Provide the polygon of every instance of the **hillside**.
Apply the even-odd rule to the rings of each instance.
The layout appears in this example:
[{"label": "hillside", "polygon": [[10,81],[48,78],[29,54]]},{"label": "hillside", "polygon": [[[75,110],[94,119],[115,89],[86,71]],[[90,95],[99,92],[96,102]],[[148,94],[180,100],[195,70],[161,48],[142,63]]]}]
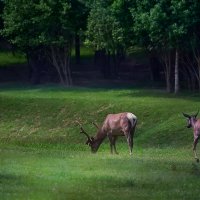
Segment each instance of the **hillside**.
[{"label": "hillside", "polygon": [[[7,84],[0,87],[0,131],[1,143],[7,144],[11,143],[20,145],[47,146],[52,145],[56,146],[63,145],[69,148],[79,148],[86,149],[84,143],[85,137],[79,133],[79,127],[76,122],[78,120],[90,134],[94,134],[95,128],[92,124],[93,120],[100,125],[105,117],[108,113],[114,113],[127,111],[132,112],[138,117],[138,124],[135,136],[135,145],[141,147],[164,147],[169,146],[182,147],[186,146],[191,148],[192,140],[192,130],[186,129],[186,120],[182,117],[182,112],[195,113],[200,106],[200,95],[189,96],[188,94],[182,94],[178,96],[171,94],[167,94],[163,91],[143,89],[131,87],[129,88],[114,89],[109,87],[103,88],[92,88],[76,87],[68,89],[56,86],[39,86],[35,87],[27,86],[14,86]],[[117,144],[126,142],[123,137]],[[107,148],[108,144],[99,149]]]}]

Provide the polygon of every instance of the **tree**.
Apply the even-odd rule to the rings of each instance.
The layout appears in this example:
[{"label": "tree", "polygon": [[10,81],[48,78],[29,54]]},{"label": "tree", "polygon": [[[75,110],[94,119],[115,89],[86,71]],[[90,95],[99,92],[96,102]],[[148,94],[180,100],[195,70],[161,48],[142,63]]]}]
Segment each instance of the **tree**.
[{"label": "tree", "polygon": [[[185,37],[189,31],[189,27],[190,21],[188,20],[189,12],[189,4],[185,0],[181,1],[177,0],[166,0],[156,1],[152,0],[151,2],[146,0],[138,1],[136,7],[132,9],[132,14],[134,21],[134,27],[135,33],[138,38],[141,37],[142,44],[150,51],[154,49],[162,53],[161,57],[164,62],[166,79],[167,91],[170,92],[171,90],[171,76],[172,66],[174,62],[175,76],[175,86],[174,90],[176,94],[179,90],[179,56],[180,46],[184,43]],[[175,58],[173,63],[173,58]]]},{"label": "tree", "polygon": [[169,38],[169,32],[167,29],[169,22],[169,1],[164,5],[154,0],[150,1],[146,0],[137,1],[136,6],[131,9],[132,16],[134,21],[133,28],[135,36],[135,42],[140,45],[146,48],[150,52],[159,52],[159,57],[160,57],[164,67],[165,76],[166,80],[166,88],[169,93],[171,90],[171,74],[172,66],[171,59],[172,49],[170,45]]},{"label": "tree", "polygon": [[131,47],[135,43],[130,43],[134,38],[134,33],[132,28],[133,24],[132,16],[131,15],[130,8],[136,5],[136,0],[114,0],[111,6],[112,13],[119,24],[121,29],[122,29],[121,40],[120,39],[121,45],[124,49]]},{"label": "tree", "polygon": [[1,0],[0,1],[0,29],[4,28],[3,27],[3,21],[2,16],[4,8],[4,2]]},{"label": "tree", "polygon": [[187,53],[186,57],[189,58],[188,54],[192,52],[193,57],[188,60],[189,59],[186,59],[187,63],[187,68],[191,73],[192,78],[198,82],[198,88],[200,92],[200,2],[197,0],[194,1],[192,1],[192,2],[189,9],[190,9],[190,30],[188,34],[188,39],[189,43],[187,46],[190,51],[187,51]]},{"label": "tree", "polygon": [[[92,4],[88,19],[87,30],[86,34],[87,38],[86,40],[86,44],[92,47],[94,50],[99,51],[105,52],[106,56],[107,57],[103,57],[106,59],[106,69],[104,69],[106,77],[110,77],[113,73],[111,69],[111,59],[109,58],[112,58],[114,65],[115,68],[116,66],[117,60],[116,60],[120,49],[124,49],[124,44],[125,46],[124,39],[124,30],[121,23],[120,22],[116,17],[114,12],[115,10],[115,6],[112,5],[113,1],[103,1],[99,0],[101,1],[96,1]],[[114,72],[116,76],[117,71],[116,68]]]},{"label": "tree", "polygon": [[74,26],[75,26],[75,35],[74,39],[75,43],[75,55],[76,63],[79,64],[80,62],[80,50],[82,35],[83,37],[85,30],[86,32],[87,19],[89,11],[89,6],[88,8],[89,1],[87,0],[77,0],[75,1],[71,1],[71,4],[73,8],[74,12],[74,18],[72,18]]},{"label": "tree", "polygon": [[188,34],[191,22],[191,18],[190,9],[191,4],[189,1],[183,0],[182,1],[176,0],[171,0],[171,21],[170,25],[171,39],[171,44],[175,50],[175,81],[174,92],[177,93],[179,92],[179,87],[180,89],[179,82],[179,56],[180,48],[183,47],[187,37],[186,37]]},{"label": "tree", "polygon": [[77,0],[73,1],[67,0],[40,0],[34,1],[24,0],[20,1],[16,0],[5,0],[5,8],[3,16],[4,22],[4,26],[3,35],[8,38],[10,42],[25,52],[36,61],[39,60],[39,54],[44,55],[46,60],[53,66],[54,66],[59,76],[60,80],[62,84],[68,86],[72,84],[70,65],[70,61],[72,45],[75,35],[78,31],[80,23],[75,23],[76,21],[80,22],[81,16],[79,12],[77,12],[76,7],[77,4],[85,6]]}]

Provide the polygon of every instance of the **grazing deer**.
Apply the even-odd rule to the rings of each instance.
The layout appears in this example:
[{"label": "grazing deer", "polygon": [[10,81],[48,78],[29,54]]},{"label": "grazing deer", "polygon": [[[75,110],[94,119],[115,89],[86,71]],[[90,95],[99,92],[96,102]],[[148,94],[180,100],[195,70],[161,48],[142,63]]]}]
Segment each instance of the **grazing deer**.
[{"label": "grazing deer", "polygon": [[106,137],[108,136],[110,143],[111,153],[113,153],[113,146],[114,148],[114,152],[117,154],[115,143],[118,136],[125,136],[127,140],[130,152],[130,154],[132,154],[133,144],[133,138],[136,126],[137,121],[137,117],[133,114],[128,112],[123,112],[125,113],[112,114],[108,114],[103,123],[101,127],[99,127],[95,124],[93,123],[96,127],[98,130],[95,137],[91,137],[86,133],[82,127],[79,129],[81,129],[81,133],[85,134],[87,138],[86,144],[90,146],[93,153],[97,152],[98,149],[101,144]]},{"label": "grazing deer", "polygon": [[194,138],[193,149],[194,155],[197,162],[199,162],[199,158],[197,157],[196,148],[198,141],[200,137],[200,119],[197,119],[197,114],[198,116],[199,111],[194,115],[190,115],[183,113],[183,116],[187,118],[188,122],[187,120],[188,125],[187,123],[187,128],[191,128],[192,126],[193,130]]}]

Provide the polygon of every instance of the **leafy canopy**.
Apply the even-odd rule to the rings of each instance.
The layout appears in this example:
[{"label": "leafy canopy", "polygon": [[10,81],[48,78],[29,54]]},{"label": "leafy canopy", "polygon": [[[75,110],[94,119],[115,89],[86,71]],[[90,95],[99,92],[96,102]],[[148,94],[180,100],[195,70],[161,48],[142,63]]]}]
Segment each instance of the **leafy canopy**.
[{"label": "leafy canopy", "polygon": [[188,33],[191,21],[190,12],[190,3],[185,0],[179,1],[181,0],[163,0],[159,1],[153,0],[149,1],[145,0],[140,0],[142,1],[137,1],[136,5],[131,11],[134,22],[134,27],[133,27],[137,40],[143,45],[150,49],[155,48],[155,49],[166,48],[170,48],[179,47],[180,43],[184,41],[185,37]]},{"label": "leafy canopy", "polygon": [[4,29],[1,33],[5,36],[15,45],[23,49],[25,48],[36,47],[42,45],[51,45],[49,44],[58,45],[63,45],[69,42],[72,38],[75,32],[80,24],[74,22],[80,22],[81,17],[80,12],[76,11],[77,6],[81,4],[78,0],[73,2],[69,0],[38,0],[34,1],[24,0],[20,1],[16,0],[5,0],[5,10],[3,15],[4,23]]},{"label": "leafy canopy", "polygon": [[87,31],[86,36],[87,34],[86,44],[92,46],[95,50],[99,50],[103,49],[107,51],[108,52],[114,53],[119,46],[123,46],[124,44],[124,30],[119,20],[115,17],[114,12],[115,10],[113,6],[112,8],[112,2],[110,1],[95,1],[91,7],[91,10],[88,18]]}]

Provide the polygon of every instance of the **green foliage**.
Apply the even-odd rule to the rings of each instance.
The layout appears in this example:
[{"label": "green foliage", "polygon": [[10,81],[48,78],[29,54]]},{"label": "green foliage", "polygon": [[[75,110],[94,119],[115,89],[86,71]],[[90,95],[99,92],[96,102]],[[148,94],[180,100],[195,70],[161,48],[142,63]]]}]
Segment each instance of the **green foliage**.
[{"label": "green foliage", "polygon": [[91,7],[90,13],[88,18],[88,22],[86,36],[87,34],[86,44],[90,45],[97,50],[105,50],[113,54],[120,49],[124,49],[128,46],[130,46],[130,41],[133,34],[132,29],[130,29],[132,21],[129,9],[131,4],[130,0],[117,0],[115,1],[95,1]]},{"label": "green foliage", "polygon": [[134,22],[133,27],[130,27],[134,30],[135,38],[134,36],[134,41],[136,44],[140,44],[141,46],[148,47],[150,42],[151,42],[150,39],[148,29],[149,31],[149,14],[150,10],[153,6],[155,4],[155,0],[151,1],[141,0],[143,1],[136,1],[136,5],[132,7],[131,7],[130,11]]},{"label": "green foliage", "polygon": [[130,8],[134,6],[135,4],[135,0],[116,0],[112,2],[111,9],[114,16],[119,23],[123,31],[122,32],[122,40],[121,44],[124,48],[129,47],[134,43],[131,43],[134,37],[133,29],[131,27],[133,26],[133,22],[132,17],[130,12]]},{"label": "green foliage", "polygon": [[[5,0],[5,10],[3,15],[4,25],[3,35],[9,38],[12,43],[23,48],[28,48],[42,45],[55,44],[65,44],[72,40],[73,35],[81,30],[85,30],[86,20],[88,20],[87,31],[87,38],[86,43],[96,49],[106,49],[106,51],[114,52],[116,49],[129,47],[134,43],[139,43],[150,49],[155,48],[172,48],[183,45],[186,36],[189,36],[190,30],[197,31],[195,28],[199,22],[199,5],[198,1],[193,1],[165,0],[159,1],[153,0],[149,1],[145,0],[109,0],[105,1],[101,0],[97,1],[90,0],[84,1],[80,0],[72,1],[58,0],[60,1],[50,0],[44,0],[32,1],[24,0],[20,2],[16,0]],[[88,14],[89,8],[91,13]]]},{"label": "green foliage", "polygon": [[123,30],[119,23],[114,16],[111,9],[109,5],[105,5],[105,2],[101,1],[94,3],[91,9],[90,14],[88,18],[87,35],[86,44],[92,46],[94,49],[99,50],[104,49],[108,52],[110,52],[114,53],[118,46],[122,45]]},{"label": "green foliage", "polygon": [[12,43],[17,46],[23,49],[36,47],[42,45],[57,45],[62,46],[68,44],[79,27],[80,21],[82,16],[76,6],[80,6],[78,1],[74,1],[71,4],[71,1],[61,0],[57,1],[51,0],[45,0],[31,1],[25,0],[21,1],[13,0],[5,0],[5,8],[3,17],[4,21],[4,29],[2,33],[5,37],[9,38]]},{"label": "green foliage", "polygon": [[185,0],[181,1],[176,0],[172,0],[171,3],[171,12],[172,14],[171,19],[172,17],[172,22],[170,26],[171,36],[172,37],[171,39],[174,44],[176,45],[173,45],[179,47],[180,45],[183,46],[183,44],[187,35],[190,31],[191,19],[190,8],[191,10],[191,3]]},{"label": "green foliage", "polygon": [[[133,27],[136,34],[141,43],[150,49],[154,48],[155,49],[159,49],[163,48],[164,49],[175,48],[183,44],[185,40],[186,35],[188,34],[191,21],[190,8],[190,4],[186,1],[167,0],[157,1],[153,1],[151,2],[144,0],[142,1],[138,1],[136,7],[132,9],[132,15],[135,22]],[[139,35],[141,38],[140,40]]]},{"label": "green foliage", "polygon": [[50,13],[49,7],[42,1],[35,3],[31,1],[24,0],[20,2],[15,0],[7,0],[5,3],[5,8],[3,17],[4,21],[4,27],[3,34],[6,38],[7,36],[13,44],[22,48],[22,49],[26,48],[30,48],[39,45],[37,44],[42,44],[44,41],[44,33],[41,29],[44,25],[44,21],[49,17]]},{"label": "green foliage", "polygon": [[68,86],[72,83],[70,67],[70,59],[72,46],[74,37],[79,33],[80,29],[84,27],[86,19],[85,16],[86,10],[84,5],[78,0],[70,1],[72,0],[44,0],[32,1],[24,0],[20,2],[16,0],[5,0],[5,8],[3,16],[4,22],[4,28],[2,31],[3,36],[7,38],[15,46],[19,48],[28,55],[28,58],[32,65],[32,68],[37,68],[35,63],[38,63],[42,65],[45,63],[54,66],[59,76],[59,78],[62,84]]}]

